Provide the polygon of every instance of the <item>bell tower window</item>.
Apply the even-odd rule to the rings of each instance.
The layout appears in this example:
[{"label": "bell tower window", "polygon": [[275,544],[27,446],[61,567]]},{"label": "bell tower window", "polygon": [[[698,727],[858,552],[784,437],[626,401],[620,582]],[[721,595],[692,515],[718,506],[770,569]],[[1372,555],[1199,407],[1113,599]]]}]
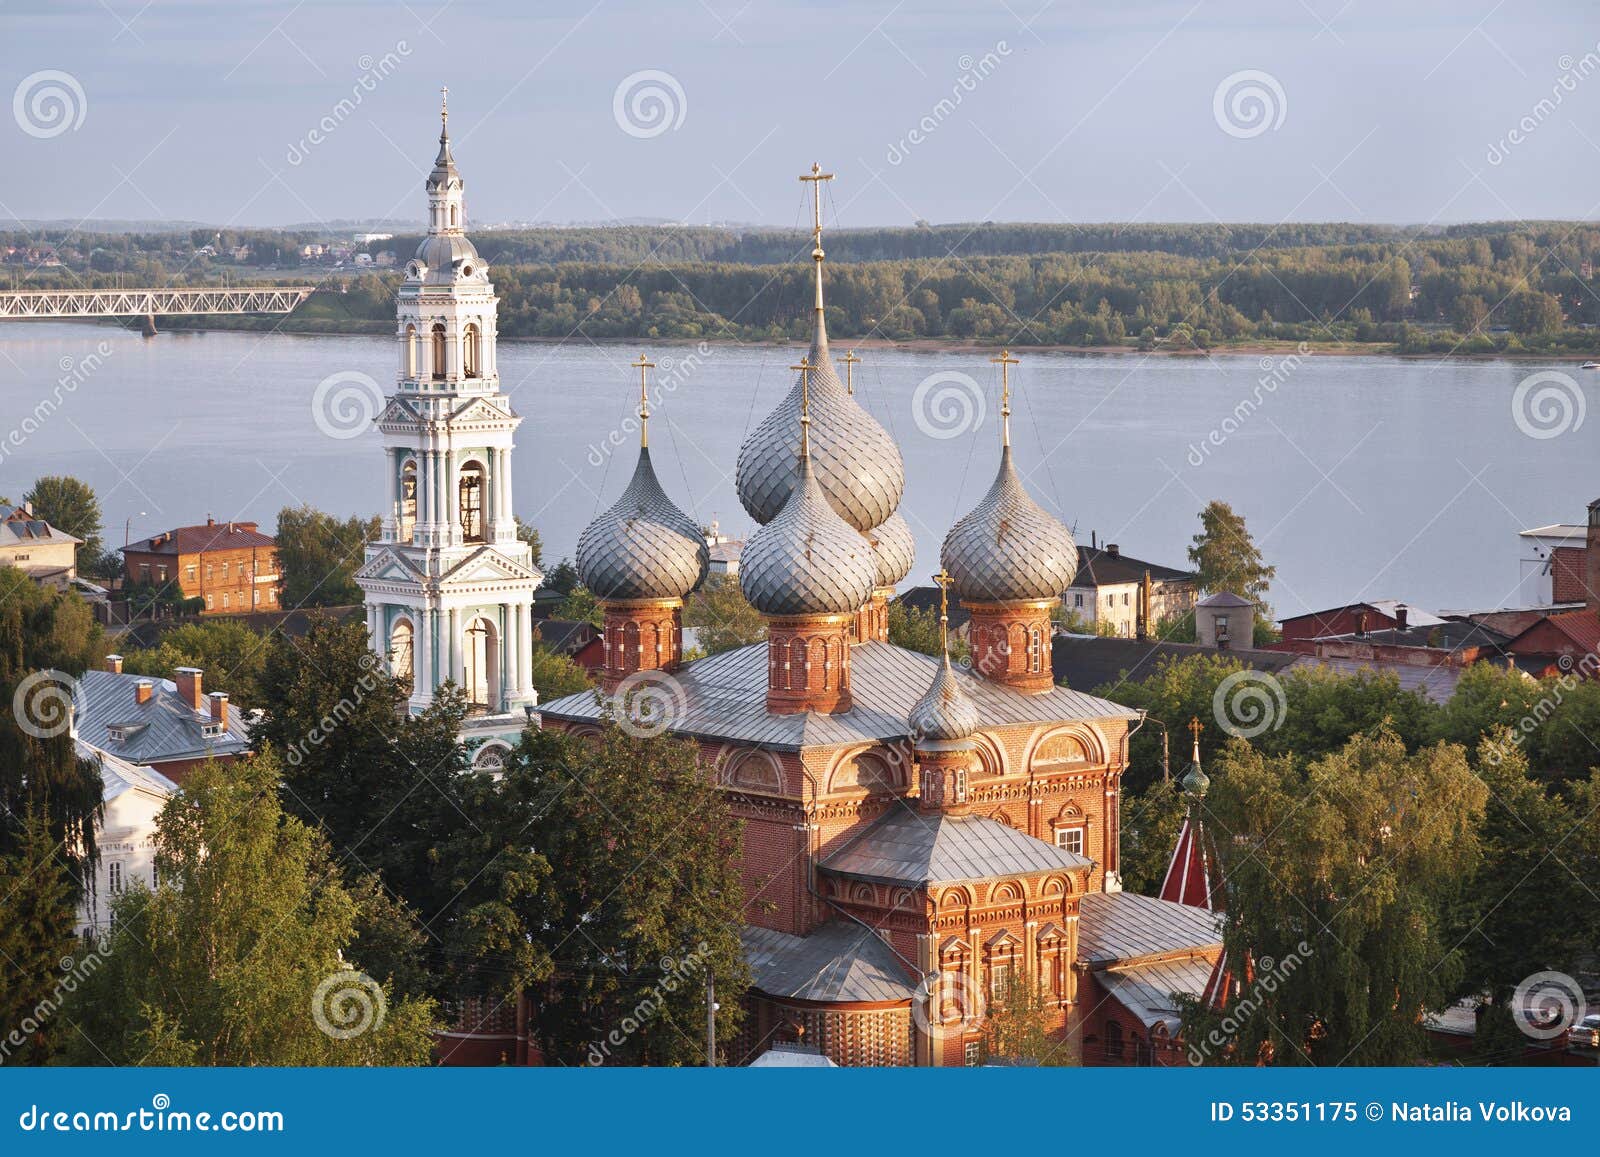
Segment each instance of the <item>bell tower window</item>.
[{"label": "bell tower window", "polygon": [[470,323],[466,326],[463,336],[463,357],[464,375],[468,378],[477,378],[481,376],[481,343],[479,327],[474,323]]},{"label": "bell tower window", "polygon": [[452,204],[449,210],[449,226],[452,228],[459,228],[460,224],[459,215],[459,206]]},{"label": "bell tower window", "polygon": [[443,323],[435,323],[431,331],[431,375],[434,380],[443,380],[446,375],[446,332]]},{"label": "bell tower window", "polygon": [[409,543],[413,541],[415,524],[417,517],[417,465],[415,459],[408,459],[402,469],[400,484],[400,510],[399,541]]},{"label": "bell tower window", "polygon": [[414,378],[417,374],[418,340],[417,331],[415,325],[408,324],[405,334],[404,343],[404,373],[407,378]]},{"label": "bell tower window", "polygon": [[414,628],[409,619],[400,619],[392,628],[389,652],[391,675],[401,683],[410,684],[414,683]]},{"label": "bell tower window", "polygon": [[461,471],[458,489],[459,499],[459,517],[464,541],[468,543],[481,543],[486,541],[484,526],[483,497],[484,469],[481,464],[474,462],[464,466]]}]

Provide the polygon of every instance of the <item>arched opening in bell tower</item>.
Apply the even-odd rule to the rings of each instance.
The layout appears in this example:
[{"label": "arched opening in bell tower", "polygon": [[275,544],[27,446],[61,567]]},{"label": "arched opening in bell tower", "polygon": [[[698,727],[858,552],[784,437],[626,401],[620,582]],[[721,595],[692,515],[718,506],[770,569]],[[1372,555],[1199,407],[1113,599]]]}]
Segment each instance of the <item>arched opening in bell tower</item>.
[{"label": "arched opening in bell tower", "polygon": [[389,657],[390,672],[393,677],[414,689],[414,626],[409,618],[401,618],[394,623],[390,634]]},{"label": "arched opening in bell tower", "polygon": [[477,378],[481,376],[481,337],[479,327],[474,323],[468,323],[463,334],[463,358],[464,376],[468,378]]},{"label": "arched opening in bell tower", "polygon": [[407,324],[404,341],[403,364],[404,374],[408,379],[417,377],[418,336],[415,324]]},{"label": "arched opening in bell tower", "polygon": [[400,482],[400,502],[398,536],[399,542],[408,543],[413,542],[418,507],[417,466],[415,458],[408,458],[402,468]]},{"label": "arched opening in bell tower", "polygon": [[435,323],[431,330],[431,375],[434,380],[443,380],[446,376],[446,349],[447,343],[445,326],[441,323]]},{"label": "arched opening in bell tower", "polygon": [[495,625],[490,619],[480,616],[473,619],[466,628],[464,642],[464,690],[470,712],[482,713],[498,711],[500,699],[500,681],[498,635]]},{"label": "arched opening in bell tower", "polygon": [[486,541],[483,501],[486,471],[483,465],[476,461],[469,461],[462,466],[459,476],[458,493],[458,517],[465,543],[482,543]]}]

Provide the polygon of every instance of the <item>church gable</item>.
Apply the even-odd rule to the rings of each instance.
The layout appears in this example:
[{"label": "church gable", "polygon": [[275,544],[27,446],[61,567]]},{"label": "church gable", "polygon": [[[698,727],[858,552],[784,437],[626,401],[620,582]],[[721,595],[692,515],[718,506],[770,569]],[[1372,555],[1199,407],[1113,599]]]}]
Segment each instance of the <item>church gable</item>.
[{"label": "church gable", "polygon": [[497,426],[515,419],[509,411],[509,402],[503,409],[487,398],[477,397],[466,402],[451,414],[450,421],[452,426],[458,427],[489,423]]},{"label": "church gable", "polygon": [[537,582],[537,576],[493,549],[486,546],[473,553],[442,575],[440,579],[441,584],[462,584],[500,581]]},{"label": "church gable", "polygon": [[384,550],[365,563],[356,573],[356,579],[390,583],[419,583],[425,581],[425,575],[414,567],[403,555],[391,550]]}]

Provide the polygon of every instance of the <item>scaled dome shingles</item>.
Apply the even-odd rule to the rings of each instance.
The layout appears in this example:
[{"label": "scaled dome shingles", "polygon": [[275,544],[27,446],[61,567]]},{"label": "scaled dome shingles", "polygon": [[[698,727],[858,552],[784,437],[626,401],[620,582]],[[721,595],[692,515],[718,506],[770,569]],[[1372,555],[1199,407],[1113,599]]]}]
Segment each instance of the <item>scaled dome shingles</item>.
[{"label": "scaled dome shingles", "polygon": [[617,502],[588,525],[580,537],[576,553],[576,565],[583,584],[600,599],[635,600],[682,598],[701,586],[709,566],[709,551],[698,526],[666,496],[653,470],[648,449],[642,447],[634,475]]},{"label": "scaled dome shingles", "polygon": [[962,600],[981,602],[1029,601],[1057,598],[1071,585],[1077,570],[1077,547],[1069,530],[1030,498],[1013,466],[1010,446],[1003,448],[1000,469],[992,486],[981,502],[952,528],[942,544],[941,563],[954,579],[954,590]]}]

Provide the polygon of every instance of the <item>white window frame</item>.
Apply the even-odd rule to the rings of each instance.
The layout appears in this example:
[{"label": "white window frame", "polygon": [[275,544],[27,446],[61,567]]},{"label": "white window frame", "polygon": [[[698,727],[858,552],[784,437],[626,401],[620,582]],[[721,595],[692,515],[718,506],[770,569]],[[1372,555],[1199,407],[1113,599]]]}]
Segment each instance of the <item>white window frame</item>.
[{"label": "white window frame", "polygon": [[1057,848],[1082,855],[1085,841],[1085,827],[1082,825],[1058,826],[1054,833],[1054,843]]}]

